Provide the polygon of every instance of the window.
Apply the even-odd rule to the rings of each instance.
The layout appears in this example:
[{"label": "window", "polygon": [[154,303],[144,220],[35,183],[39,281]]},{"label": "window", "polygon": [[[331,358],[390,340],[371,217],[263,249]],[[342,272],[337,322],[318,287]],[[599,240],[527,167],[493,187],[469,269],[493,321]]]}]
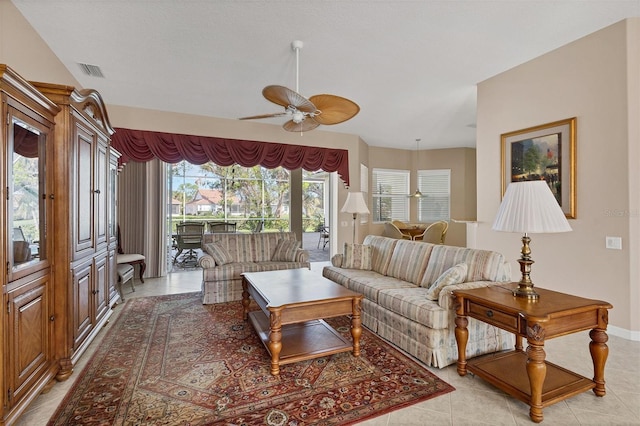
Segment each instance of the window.
[{"label": "window", "polygon": [[424,170],[418,171],[418,186],[423,195],[418,202],[418,220],[421,222],[434,222],[440,220],[444,220],[449,221],[450,217],[450,169],[443,169],[439,170]]},{"label": "window", "polygon": [[[183,161],[175,164],[169,164],[169,189],[171,196],[171,221],[228,221],[236,223],[236,231],[241,232],[253,232],[260,226],[263,231],[279,231],[288,230],[290,226],[290,172],[283,168],[268,169],[258,166],[247,168],[236,165],[232,166],[219,166],[213,163],[195,165]],[[302,202],[303,230],[312,231],[325,223],[325,184],[328,176],[326,172],[308,172],[303,170],[303,198]]]},{"label": "window", "polygon": [[372,192],[373,200],[372,213],[374,222],[382,222],[394,220],[409,221],[409,171],[405,170],[373,169],[372,176]]},{"label": "window", "polygon": [[183,161],[176,164],[171,165],[172,215],[176,220],[219,220],[236,222],[238,231],[254,231],[259,225],[268,230],[283,230],[289,228],[289,172],[283,168],[269,169],[258,166],[247,168],[236,166],[223,167],[210,163],[196,166]]}]

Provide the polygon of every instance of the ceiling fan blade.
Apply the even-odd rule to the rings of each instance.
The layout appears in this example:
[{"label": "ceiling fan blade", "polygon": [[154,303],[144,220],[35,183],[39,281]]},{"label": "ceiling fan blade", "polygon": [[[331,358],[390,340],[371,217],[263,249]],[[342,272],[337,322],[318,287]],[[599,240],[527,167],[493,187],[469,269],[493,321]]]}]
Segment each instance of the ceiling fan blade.
[{"label": "ceiling fan blade", "polygon": [[288,114],[288,112],[284,111],[284,112],[269,114],[265,114],[253,116],[243,117],[239,118],[239,120],[259,119],[277,117],[284,116]]},{"label": "ceiling fan blade", "polygon": [[265,86],[262,92],[263,96],[268,100],[274,103],[282,106],[286,108],[290,106],[293,106],[300,111],[310,113],[315,112],[317,108],[311,101],[294,91],[283,86],[275,85]]},{"label": "ceiling fan blade", "polygon": [[321,113],[313,117],[315,120],[324,125],[331,125],[341,123],[350,119],[356,115],[360,111],[360,107],[354,102],[348,99],[339,96],[327,94],[313,95],[309,99]]},{"label": "ceiling fan blade", "polygon": [[296,123],[292,120],[287,121],[283,126],[286,131],[293,132],[304,132],[312,130],[318,127],[320,123],[319,123],[311,117],[307,117],[307,118],[299,123]]}]

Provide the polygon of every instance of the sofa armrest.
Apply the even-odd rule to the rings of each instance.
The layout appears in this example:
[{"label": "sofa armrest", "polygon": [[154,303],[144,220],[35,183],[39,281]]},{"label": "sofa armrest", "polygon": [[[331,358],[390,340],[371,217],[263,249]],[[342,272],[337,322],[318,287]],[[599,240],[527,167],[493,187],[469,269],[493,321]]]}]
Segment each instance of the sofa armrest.
[{"label": "sofa armrest", "polygon": [[213,257],[208,254],[206,254],[199,258],[198,262],[200,267],[204,269],[208,268],[212,268],[216,266],[215,262],[213,258]]},{"label": "sofa armrest", "polygon": [[451,309],[455,309],[454,303],[454,299],[452,293],[455,290],[464,290],[476,288],[487,287],[496,285],[505,284],[503,282],[487,281],[474,281],[472,282],[468,282],[446,286],[440,293],[438,301],[438,305],[442,308],[446,310]]},{"label": "sofa armrest", "polygon": [[343,262],[343,254],[341,253],[337,254],[335,254],[331,259],[332,266],[337,267],[341,267]]}]

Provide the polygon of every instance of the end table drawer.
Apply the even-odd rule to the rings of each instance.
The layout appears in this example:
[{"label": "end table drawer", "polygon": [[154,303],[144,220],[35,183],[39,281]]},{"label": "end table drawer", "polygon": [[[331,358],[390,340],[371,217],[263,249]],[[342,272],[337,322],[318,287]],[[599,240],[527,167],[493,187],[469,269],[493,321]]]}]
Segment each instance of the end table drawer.
[{"label": "end table drawer", "polygon": [[467,310],[468,315],[511,332],[516,333],[518,332],[518,320],[517,316],[511,315],[476,303],[472,301],[468,301]]}]

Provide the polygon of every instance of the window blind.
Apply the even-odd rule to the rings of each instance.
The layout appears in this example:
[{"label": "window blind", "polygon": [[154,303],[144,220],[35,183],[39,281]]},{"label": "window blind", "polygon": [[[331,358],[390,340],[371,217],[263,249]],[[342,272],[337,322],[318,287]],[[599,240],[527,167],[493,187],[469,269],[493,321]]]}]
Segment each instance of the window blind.
[{"label": "window blind", "polygon": [[439,170],[422,170],[418,171],[418,186],[423,195],[419,200],[418,205],[418,220],[421,222],[434,222],[440,220],[450,221],[450,169],[441,169]]},{"label": "window blind", "polygon": [[372,169],[372,192],[373,200],[372,213],[374,222],[382,222],[394,220],[409,221],[409,201],[408,197],[409,191],[409,170]]}]

